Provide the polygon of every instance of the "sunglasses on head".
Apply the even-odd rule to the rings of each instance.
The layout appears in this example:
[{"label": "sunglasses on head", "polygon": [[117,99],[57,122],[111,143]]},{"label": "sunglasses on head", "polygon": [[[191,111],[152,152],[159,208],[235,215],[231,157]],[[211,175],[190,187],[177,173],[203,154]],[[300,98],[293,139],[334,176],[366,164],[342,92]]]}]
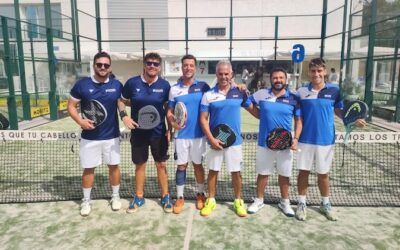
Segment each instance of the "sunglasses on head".
[{"label": "sunglasses on head", "polygon": [[105,70],[106,69],[110,68],[111,65],[110,64],[102,63],[97,63],[95,64],[97,68],[102,68],[104,65]]},{"label": "sunglasses on head", "polygon": [[160,66],[160,63],[158,62],[147,61],[146,60],[145,65],[149,67],[151,66],[158,67]]}]

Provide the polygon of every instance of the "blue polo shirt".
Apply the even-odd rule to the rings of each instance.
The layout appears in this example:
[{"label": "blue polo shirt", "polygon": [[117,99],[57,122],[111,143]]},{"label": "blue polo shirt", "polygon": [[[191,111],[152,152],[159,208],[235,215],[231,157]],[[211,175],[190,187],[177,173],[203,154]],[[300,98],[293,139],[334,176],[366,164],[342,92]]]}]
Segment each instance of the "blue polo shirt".
[{"label": "blue polo shirt", "polygon": [[256,92],[249,97],[253,104],[258,106],[260,110],[259,136],[258,141],[258,146],[265,147],[268,134],[275,128],[283,128],[289,131],[293,130],[292,129],[292,124],[293,116],[298,117],[301,115],[300,105],[299,98],[293,93],[288,90],[286,90],[285,94],[277,98],[273,93],[271,88],[267,89],[262,89]]},{"label": "blue polo shirt", "polygon": [[116,138],[120,135],[117,111],[117,101],[121,95],[122,83],[115,79],[107,79],[105,83],[99,83],[92,77],[86,77],[76,82],[70,92],[70,98],[80,101],[81,109],[91,100],[96,100],[104,106],[107,112],[107,115],[104,122],[97,126],[92,130],[83,130],[81,136],[83,139],[92,140],[106,140]]},{"label": "blue polo shirt", "polygon": [[169,82],[165,80],[158,77],[154,83],[150,85],[146,82],[142,76],[137,76],[129,79],[125,84],[122,89],[122,93],[121,97],[126,100],[130,100],[131,104],[131,116],[134,121],[138,122],[138,112],[141,108],[145,106],[150,105],[154,106],[157,110],[160,116],[160,124],[156,127],[152,129],[148,130],[140,129],[140,127],[132,130],[132,135],[140,135],[147,136],[151,138],[161,137],[161,136],[165,135],[166,130],[164,105],[168,100],[168,95],[170,90],[170,86]]},{"label": "blue polo shirt", "polygon": [[250,100],[245,92],[241,92],[237,87],[231,87],[227,94],[219,92],[218,84],[209,91],[204,94],[201,103],[200,112],[209,112],[209,123],[211,132],[218,124],[226,124],[232,128],[236,135],[236,142],[232,145],[240,145],[242,141],[240,125],[241,121],[241,116],[240,107],[248,107],[252,104]]},{"label": "blue polo shirt", "polygon": [[303,127],[299,142],[303,143],[319,145],[331,145],[335,143],[334,111],[335,108],[342,109],[344,104],[340,98],[340,90],[337,85],[326,83],[324,87],[319,92],[313,90],[311,83],[306,86],[298,89],[297,93],[300,99],[301,109],[301,114],[303,118]]},{"label": "blue polo shirt", "polygon": [[184,128],[178,131],[175,138],[182,139],[189,139],[200,138],[204,136],[200,126],[199,117],[200,104],[202,99],[203,93],[207,92],[210,88],[206,82],[202,81],[195,80],[193,84],[188,87],[183,84],[183,82],[179,82],[172,86],[169,95],[168,108],[174,108],[177,102],[181,102],[185,104],[187,111],[187,119],[186,124]]}]

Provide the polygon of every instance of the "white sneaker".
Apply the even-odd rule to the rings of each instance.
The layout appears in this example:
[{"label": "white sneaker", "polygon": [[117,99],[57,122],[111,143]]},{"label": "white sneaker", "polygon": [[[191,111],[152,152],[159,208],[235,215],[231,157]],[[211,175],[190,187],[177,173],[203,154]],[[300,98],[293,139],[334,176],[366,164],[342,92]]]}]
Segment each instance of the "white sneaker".
[{"label": "white sneaker", "polygon": [[278,206],[286,216],[291,217],[293,217],[295,215],[294,211],[290,205],[290,204],[285,203],[281,201],[278,205]]},{"label": "white sneaker", "polygon": [[338,219],[331,206],[331,203],[322,204],[322,202],[321,201],[320,212],[324,215],[325,215],[327,219],[333,221],[337,221]]},{"label": "white sneaker", "polygon": [[264,207],[265,204],[264,203],[262,199],[257,198],[253,198],[254,202],[249,206],[247,211],[248,211],[249,214],[253,214],[257,213],[260,209]]},{"label": "white sneaker", "polygon": [[115,211],[117,211],[121,209],[122,205],[121,203],[119,194],[113,194],[110,202],[112,210]]},{"label": "white sneaker", "polygon": [[296,213],[295,215],[298,220],[305,221],[306,219],[307,214],[306,209],[306,204],[301,202],[299,202],[297,208]]},{"label": "white sneaker", "polygon": [[90,214],[91,210],[91,200],[86,199],[82,199],[81,208],[80,212],[81,216],[88,216]]}]

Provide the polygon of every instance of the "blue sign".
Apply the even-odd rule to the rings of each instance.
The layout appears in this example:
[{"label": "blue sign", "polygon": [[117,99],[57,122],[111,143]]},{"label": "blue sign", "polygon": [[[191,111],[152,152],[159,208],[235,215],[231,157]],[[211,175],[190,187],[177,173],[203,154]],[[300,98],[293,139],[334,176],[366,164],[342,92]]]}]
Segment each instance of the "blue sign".
[{"label": "blue sign", "polygon": [[301,44],[295,44],[294,46],[293,44],[292,61],[295,63],[299,63],[303,61],[305,56],[305,49],[303,45]]}]

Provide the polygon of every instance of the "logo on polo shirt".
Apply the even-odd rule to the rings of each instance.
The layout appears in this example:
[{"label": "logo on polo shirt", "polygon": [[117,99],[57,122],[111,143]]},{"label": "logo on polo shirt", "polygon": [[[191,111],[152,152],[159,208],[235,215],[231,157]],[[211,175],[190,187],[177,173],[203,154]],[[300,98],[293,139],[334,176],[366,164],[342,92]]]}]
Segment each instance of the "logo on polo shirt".
[{"label": "logo on polo shirt", "polygon": [[163,91],[163,89],[153,89],[153,92],[160,93],[164,92]]},{"label": "logo on polo shirt", "polygon": [[195,91],[201,91],[201,89],[199,88],[195,89],[193,90]]},{"label": "logo on polo shirt", "polygon": [[94,90],[95,89],[89,89],[89,91],[91,94]]},{"label": "logo on polo shirt", "polygon": [[333,97],[330,95],[326,95],[328,94],[324,95],[324,97],[329,98]]},{"label": "logo on polo shirt", "polygon": [[282,99],[282,102],[287,103],[289,103],[289,100],[287,99]]},{"label": "logo on polo shirt", "polygon": [[138,88],[136,88],[136,91],[139,92],[141,90]]},{"label": "logo on polo shirt", "polygon": [[116,89],[114,88],[112,89],[106,89],[105,92],[116,92]]},{"label": "logo on polo shirt", "polygon": [[239,97],[239,95],[232,95],[232,97],[235,97],[233,98],[238,97]]}]

